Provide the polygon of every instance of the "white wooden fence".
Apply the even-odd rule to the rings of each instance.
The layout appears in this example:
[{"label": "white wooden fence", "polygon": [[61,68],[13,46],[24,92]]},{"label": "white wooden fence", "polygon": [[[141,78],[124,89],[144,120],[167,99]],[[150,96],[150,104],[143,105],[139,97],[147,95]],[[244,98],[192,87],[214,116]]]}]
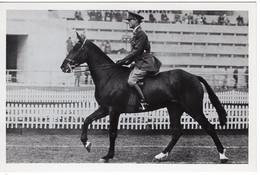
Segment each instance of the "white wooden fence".
[{"label": "white wooden fence", "polygon": [[[94,91],[75,91],[71,92],[61,91],[45,91],[25,89],[21,90],[7,90],[6,117],[6,128],[33,128],[56,129],[81,129],[85,118],[97,109],[98,105],[94,98]],[[226,104],[225,108],[228,114],[228,124],[223,128],[220,127],[217,114],[215,109],[209,101],[207,93],[205,93],[204,102],[204,113],[210,122],[215,125],[216,129],[248,129],[248,93],[245,92],[229,91],[227,92],[222,92],[217,94],[222,103]],[[169,129],[170,127],[168,113],[165,107],[159,110],[135,114],[122,114],[119,122],[118,129]],[[193,120],[189,115],[183,114],[181,121],[184,129],[201,129],[197,122]],[[96,121],[88,128],[95,129],[109,129],[109,117],[104,118]]]}]

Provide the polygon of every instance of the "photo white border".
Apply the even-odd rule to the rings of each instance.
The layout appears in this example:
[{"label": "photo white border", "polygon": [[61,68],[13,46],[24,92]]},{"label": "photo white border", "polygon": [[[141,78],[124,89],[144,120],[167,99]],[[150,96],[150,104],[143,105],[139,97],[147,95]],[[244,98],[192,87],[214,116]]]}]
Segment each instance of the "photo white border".
[{"label": "photo white border", "polygon": [[[119,4],[115,2],[97,1],[100,3],[95,3],[92,1],[87,1],[91,3],[84,6],[85,2],[77,3],[48,3],[48,1],[42,3],[31,1],[33,3],[11,3],[13,4],[0,3],[0,19],[1,23],[0,28],[0,43],[1,71],[0,77],[3,83],[1,87],[0,103],[1,107],[0,132],[1,130],[0,155],[0,172],[70,172],[74,174],[76,172],[115,172],[119,171],[135,173],[136,172],[147,172],[147,170],[154,173],[161,172],[172,172],[170,173],[183,172],[191,173],[196,172],[219,172],[223,173],[228,172],[243,172],[256,171],[257,148],[256,143],[257,129],[257,91],[256,86],[257,80],[256,37],[256,5],[251,1],[248,2],[244,1],[240,3],[237,1],[234,2],[216,1],[208,3],[202,1],[198,2],[191,2],[187,7],[187,3],[167,2],[146,1],[138,2],[140,1],[122,2]],[[59,10],[79,10],[98,9],[102,10],[109,9],[119,10],[127,4],[126,10],[148,9],[146,8],[159,10],[161,9],[168,10],[193,10],[196,8],[202,10],[230,10],[231,6],[233,10],[249,10],[249,59],[249,93],[249,124],[249,155],[248,164],[211,164],[207,165],[199,164],[113,164],[98,164],[93,163],[79,164],[69,163],[71,164],[34,164],[6,164],[6,140],[5,111],[6,83],[5,85],[5,65],[6,52],[5,48],[6,44],[6,10],[46,10],[50,9]],[[144,2],[153,2],[148,4]]]}]

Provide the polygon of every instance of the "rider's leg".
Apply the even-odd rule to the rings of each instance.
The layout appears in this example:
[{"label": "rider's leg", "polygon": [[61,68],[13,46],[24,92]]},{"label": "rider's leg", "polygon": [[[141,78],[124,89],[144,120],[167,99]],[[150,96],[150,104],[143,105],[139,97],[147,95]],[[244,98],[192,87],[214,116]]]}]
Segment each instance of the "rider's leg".
[{"label": "rider's leg", "polygon": [[143,71],[135,67],[131,72],[128,79],[128,83],[130,87],[134,87],[134,88],[136,91],[138,95],[141,100],[140,106],[140,110],[145,110],[145,106],[147,106],[147,103],[145,102],[145,98],[140,87],[138,86],[137,82],[145,77],[148,73],[145,71]]}]

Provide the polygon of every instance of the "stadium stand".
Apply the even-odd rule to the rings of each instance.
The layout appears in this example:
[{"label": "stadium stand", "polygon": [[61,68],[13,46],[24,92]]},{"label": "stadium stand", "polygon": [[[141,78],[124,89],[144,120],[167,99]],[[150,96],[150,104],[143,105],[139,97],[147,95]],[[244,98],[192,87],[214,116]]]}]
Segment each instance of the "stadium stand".
[{"label": "stadium stand", "polygon": [[[175,11],[169,10],[165,11],[159,10],[142,10],[138,12],[145,18],[142,26],[149,37],[151,44],[153,54],[159,58],[163,64],[162,71],[175,68],[181,68],[193,73],[200,74],[209,75],[209,79],[213,78],[212,82],[222,81],[224,74],[228,73],[229,85],[233,84],[232,75],[234,67],[238,67],[240,86],[245,86],[244,72],[248,65],[248,20],[245,12],[221,12],[209,15],[199,11]],[[66,39],[70,37],[75,40],[75,31],[85,36],[99,46],[107,42],[110,44],[111,50],[108,54],[113,60],[118,60],[123,58],[126,53],[130,51],[131,47],[129,42],[133,31],[129,29],[126,23],[122,22],[125,17],[126,10],[111,10],[113,11],[101,10],[97,11],[93,10],[89,11],[85,10],[77,11],[79,10],[48,10],[48,18],[60,20],[65,20],[66,30]],[[194,21],[198,15],[206,18],[207,24],[177,23],[173,23],[177,14],[182,21],[186,13],[188,18],[192,15]],[[219,16],[225,14],[229,21],[230,25],[218,25]],[[152,12],[157,21],[156,24],[149,22],[149,16]],[[160,21],[164,11],[169,21],[165,22]],[[81,16],[80,20],[76,18],[76,11]],[[106,18],[112,14],[112,19]],[[220,74],[220,76],[212,76],[215,74]],[[227,67],[227,72],[223,71]],[[243,22],[240,21],[243,17]],[[47,18],[45,14],[44,18]]]}]

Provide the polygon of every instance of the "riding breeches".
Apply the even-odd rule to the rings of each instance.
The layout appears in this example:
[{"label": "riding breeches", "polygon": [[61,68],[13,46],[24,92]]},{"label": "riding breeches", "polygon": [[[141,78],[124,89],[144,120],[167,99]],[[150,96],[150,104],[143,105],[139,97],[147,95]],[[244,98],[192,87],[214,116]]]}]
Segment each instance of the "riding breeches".
[{"label": "riding breeches", "polygon": [[138,81],[141,80],[148,75],[148,72],[147,71],[143,71],[139,69],[136,67],[134,67],[134,68],[131,72],[129,76],[128,81],[129,86],[131,86],[131,87],[135,85],[135,83],[136,85]]}]

